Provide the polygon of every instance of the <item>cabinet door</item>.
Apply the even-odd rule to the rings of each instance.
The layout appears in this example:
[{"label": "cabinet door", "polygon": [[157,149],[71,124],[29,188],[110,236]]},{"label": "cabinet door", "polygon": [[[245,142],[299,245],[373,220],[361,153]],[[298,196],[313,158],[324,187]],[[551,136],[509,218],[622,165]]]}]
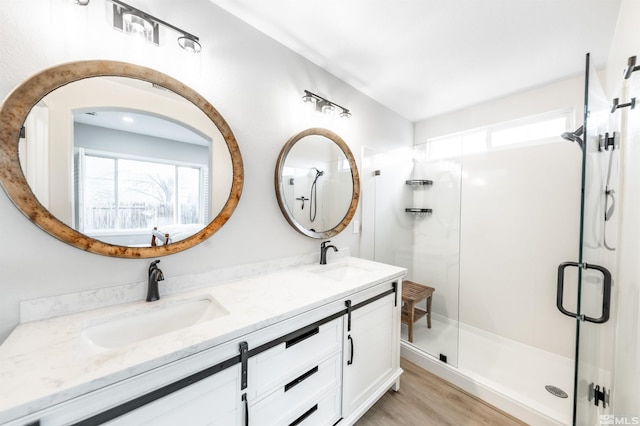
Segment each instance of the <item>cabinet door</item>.
[{"label": "cabinet door", "polygon": [[351,330],[347,331],[348,321],[345,321],[345,336],[343,356],[343,417],[347,418],[355,414],[357,418],[377,400],[387,389],[382,387],[393,377],[397,377],[398,365],[398,351],[396,341],[398,337],[397,307],[395,305],[395,294],[391,294],[351,312]]},{"label": "cabinet door", "polygon": [[243,417],[242,402],[240,398],[240,366],[237,365],[186,387],[119,417],[105,424],[126,426],[135,425],[171,426],[180,425],[214,425],[219,426],[240,425]]}]

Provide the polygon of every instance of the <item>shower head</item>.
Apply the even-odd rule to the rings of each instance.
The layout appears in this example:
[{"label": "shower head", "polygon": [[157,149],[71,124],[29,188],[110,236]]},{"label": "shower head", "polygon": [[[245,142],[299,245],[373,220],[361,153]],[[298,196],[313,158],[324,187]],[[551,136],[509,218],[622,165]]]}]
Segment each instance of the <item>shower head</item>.
[{"label": "shower head", "polygon": [[317,178],[324,175],[324,171],[322,171],[314,167],[313,168],[315,171],[316,169],[316,178]]},{"label": "shower head", "polygon": [[579,137],[583,134],[584,129],[583,126],[581,126],[573,132],[568,132],[562,133],[561,137],[569,141],[578,143],[581,149],[584,149],[584,144],[583,140]]}]

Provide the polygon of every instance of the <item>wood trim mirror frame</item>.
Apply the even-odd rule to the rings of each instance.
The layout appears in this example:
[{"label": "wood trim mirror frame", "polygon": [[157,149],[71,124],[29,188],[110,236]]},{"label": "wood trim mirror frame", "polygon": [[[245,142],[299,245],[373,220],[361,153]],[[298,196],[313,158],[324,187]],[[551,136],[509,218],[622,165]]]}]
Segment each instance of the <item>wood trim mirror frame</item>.
[{"label": "wood trim mirror frame", "polygon": [[[123,62],[98,60],[67,63],[46,69],[31,77],[18,86],[9,94],[0,107],[0,182],[9,197],[19,210],[36,225],[51,235],[68,244],[90,252],[102,255],[123,258],[146,258],[162,256],[182,251],[198,244],[211,236],[226,223],[237,206],[243,188],[243,162],[237,142],[228,124],[216,109],[204,98],[192,89],[175,79],[155,70],[141,66]],[[75,81],[100,76],[128,77],[157,84],[182,96],[202,111],[215,125],[221,133],[229,150],[232,166],[232,181],[229,197],[218,215],[204,228],[188,238],[165,245],[153,247],[131,247],[108,244],[78,232],[53,216],[38,200],[28,184],[21,167],[18,152],[21,129],[32,107],[53,90]]]},{"label": "wood trim mirror frame", "polygon": [[[354,156],[345,141],[335,133],[330,130],[322,128],[309,128],[291,137],[282,148],[278,158],[275,170],[275,191],[279,207],[285,218],[290,225],[299,232],[311,238],[323,239],[332,237],[344,230],[354,217],[358,204],[360,196],[360,184],[357,166]],[[305,227],[299,222],[295,218],[286,202],[285,198],[283,182],[283,170],[287,156],[295,144],[305,137],[315,135],[323,136],[335,143],[344,154],[350,165],[353,186],[353,190],[350,204],[344,217],[338,224],[329,230],[318,232]]]}]

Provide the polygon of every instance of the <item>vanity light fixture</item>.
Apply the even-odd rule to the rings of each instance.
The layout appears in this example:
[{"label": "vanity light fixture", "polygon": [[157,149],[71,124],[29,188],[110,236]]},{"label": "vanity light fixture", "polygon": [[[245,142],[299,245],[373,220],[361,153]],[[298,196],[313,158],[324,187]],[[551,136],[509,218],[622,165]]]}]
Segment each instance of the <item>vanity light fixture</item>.
[{"label": "vanity light fixture", "polygon": [[[198,37],[157,18],[131,6],[119,0],[109,0],[113,5],[113,26],[118,29],[128,34],[137,35],[154,44],[159,46],[159,30],[161,25],[181,34],[177,40],[180,47],[185,50],[192,53],[197,53],[201,51],[202,47],[199,42]],[[78,4],[82,4],[81,0],[78,0]]]},{"label": "vanity light fixture", "polygon": [[75,3],[76,4],[80,6],[87,6],[90,2],[90,0],[76,0]]},{"label": "vanity light fixture", "polygon": [[352,115],[348,109],[326,99],[307,90],[304,90],[304,95],[302,98],[303,102],[308,103],[314,103],[316,111],[319,111],[328,114],[332,113],[338,108],[342,111],[338,114],[342,118],[348,118]]}]

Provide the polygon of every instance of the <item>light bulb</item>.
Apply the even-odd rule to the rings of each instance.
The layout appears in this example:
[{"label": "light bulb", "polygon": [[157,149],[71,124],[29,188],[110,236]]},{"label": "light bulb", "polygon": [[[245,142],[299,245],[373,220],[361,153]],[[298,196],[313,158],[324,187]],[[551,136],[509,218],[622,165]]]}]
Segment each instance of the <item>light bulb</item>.
[{"label": "light bulb", "polygon": [[122,14],[124,26],[124,31],[129,34],[135,35],[144,38],[148,41],[152,41],[153,29],[152,23],[145,19],[141,17],[130,12],[126,12]]},{"label": "light bulb", "polygon": [[191,53],[199,53],[202,49],[200,43],[196,40],[190,37],[186,36],[182,36],[178,38],[178,42],[181,48]]}]

